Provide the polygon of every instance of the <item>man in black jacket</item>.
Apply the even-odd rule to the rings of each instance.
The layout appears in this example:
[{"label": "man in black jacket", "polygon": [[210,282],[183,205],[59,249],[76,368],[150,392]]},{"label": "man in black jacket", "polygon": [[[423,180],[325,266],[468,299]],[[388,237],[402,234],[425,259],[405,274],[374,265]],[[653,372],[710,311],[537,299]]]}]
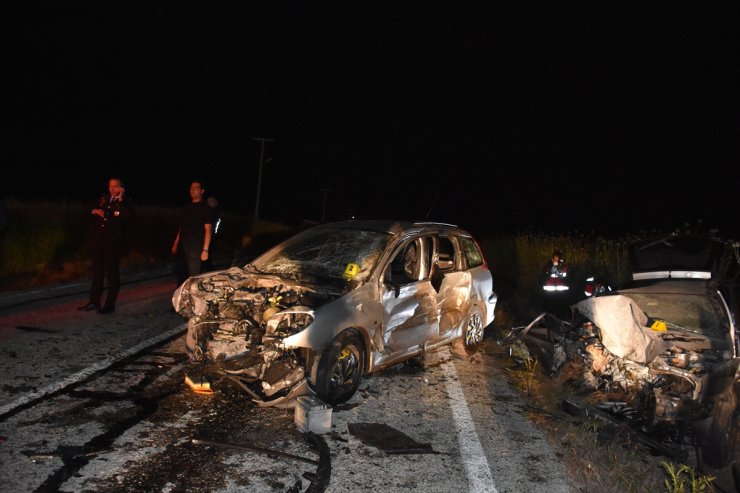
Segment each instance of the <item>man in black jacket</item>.
[{"label": "man in black jacket", "polygon": [[[100,314],[108,314],[115,312],[115,305],[120,289],[120,261],[123,249],[124,236],[126,227],[131,217],[132,209],[129,199],[125,197],[125,190],[119,177],[111,177],[108,182],[108,193],[101,196],[95,208],[91,209],[92,223],[92,262],[91,285],[88,303],[77,309],[86,311],[95,310]],[[100,303],[102,296],[104,283],[107,279],[107,294],[105,304],[101,307]]]}]

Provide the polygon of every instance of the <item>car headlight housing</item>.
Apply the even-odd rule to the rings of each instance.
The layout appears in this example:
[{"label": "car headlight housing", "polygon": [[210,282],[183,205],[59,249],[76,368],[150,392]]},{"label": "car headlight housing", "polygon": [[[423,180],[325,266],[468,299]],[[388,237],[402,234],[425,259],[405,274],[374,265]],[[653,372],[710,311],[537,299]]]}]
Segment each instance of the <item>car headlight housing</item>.
[{"label": "car headlight housing", "polygon": [[188,318],[193,315],[191,302],[190,291],[191,280],[188,279],[173,292],[172,302],[174,310],[181,315]]},{"label": "car headlight housing", "polygon": [[296,334],[310,325],[314,319],[314,313],[313,309],[303,306],[294,306],[276,313],[269,317],[266,323],[266,328],[265,335],[268,336],[283,338]]}]

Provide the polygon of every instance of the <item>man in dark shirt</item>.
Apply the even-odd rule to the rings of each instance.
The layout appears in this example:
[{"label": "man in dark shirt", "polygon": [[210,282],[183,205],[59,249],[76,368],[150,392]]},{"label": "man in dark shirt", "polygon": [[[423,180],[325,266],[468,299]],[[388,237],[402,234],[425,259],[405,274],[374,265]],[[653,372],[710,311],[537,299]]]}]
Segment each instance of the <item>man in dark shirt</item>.
[{"label": "man in dark shirt", "polygon": [[[115,312],[115,305],[120,289],[120,259],[122,254],[125,229],[131,217],[132,208],[129,199],[124,197],[125,190],[119,177],[111,177],[108,182],[108,193],[101,196],[96,205],[90,212],[93,220],[92,229],[92,262],[91,285],[88,303],[78,309],[86,311],[95,310],[101,314],[107,314]],[[100,306],[105,279],[108,289],[105,304]]]},{"label": "man in dark shirt", "polygon": [[212,210],[203,199],[205,190],[200,180],[190,182],[189,193],[192,201],[182,209],[179,229],[172,246],[172,253],[176,256],[177,286],[181,285],[188,277],[196,275],[202,272],[202,263],[209,259],[209,251],[212,235]]}]

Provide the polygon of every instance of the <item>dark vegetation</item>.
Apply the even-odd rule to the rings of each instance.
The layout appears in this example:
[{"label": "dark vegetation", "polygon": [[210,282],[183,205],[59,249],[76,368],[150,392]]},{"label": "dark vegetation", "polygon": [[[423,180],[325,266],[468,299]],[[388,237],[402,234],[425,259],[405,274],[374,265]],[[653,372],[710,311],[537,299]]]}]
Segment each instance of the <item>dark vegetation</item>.
[{"label": "dark vegetation", "polygon": [[[86,279],[89,270],[88,229],[90,225],[89,204],[69,201],[31,201],[11,198],[2,201],[8,223],[0,235],[0,291],[28,288],[42,285]],[[555,247],[567,255],[573,279],[578,279],[587,274],[599,273],[617,282],[626,274],[625,242],[630,238],[605,238],[593,233],[550,234],[533,232],[500,235],[492,231],[483,236],[476,234],[495,278],[496,288],[502,300],[510,300],[526,312],[526,306],[532,304],[532,294],[537,294],[541,269]],[[177,230],[179,208],[137,205],[127,236],[127,252],[121,263],[124,274],[167,267],[172,264],[171,245]],[[223,220],[215,250],[215,266],[239,265],[309,224],[285,224],[267,221],[252,224],[252,217],[225,212],[221,214]]]},{"label": "dark vegetation", "polygon": [[[78,202],[32,201],[9,199],[2,202],[7,218],[7,225],[0,235],[0,292],[87,279],[90,270],[89,249],[90,205]],[[146,271],[171,268],[174,260],[170,251],[178,227],[179,209],[175,207],[135,206],[134,216],[127,231],[126,244],[127,248],[121,264],[123,275]],[[261,221],[253,225],[250,217],[229,213],[221,213],[222,223],[214,248],[214,266],[222,267],[241,262],[265,250],[293,232],[294,228],[286,225]]]}]

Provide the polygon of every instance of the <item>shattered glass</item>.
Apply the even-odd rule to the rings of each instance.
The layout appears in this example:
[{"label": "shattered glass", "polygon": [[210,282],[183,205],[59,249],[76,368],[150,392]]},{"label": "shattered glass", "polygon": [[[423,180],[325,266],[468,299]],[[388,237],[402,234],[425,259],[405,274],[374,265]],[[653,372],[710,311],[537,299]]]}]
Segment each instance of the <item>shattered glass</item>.
[{"label": "shattered glass", "polygon": [[359,265],[360,270],[353,281],[358,282],[366,278],[372,271],[390,238],[390,234],[371,231],[351,230],[308,230],[285,243],[283,248],[277,250],[271,255],[264,256],[252,264],[260,273],[279,275],[290,279],[306,281],[332,281],[341,283],[345,281],[344,274],[346,266],[351,263]]}]

